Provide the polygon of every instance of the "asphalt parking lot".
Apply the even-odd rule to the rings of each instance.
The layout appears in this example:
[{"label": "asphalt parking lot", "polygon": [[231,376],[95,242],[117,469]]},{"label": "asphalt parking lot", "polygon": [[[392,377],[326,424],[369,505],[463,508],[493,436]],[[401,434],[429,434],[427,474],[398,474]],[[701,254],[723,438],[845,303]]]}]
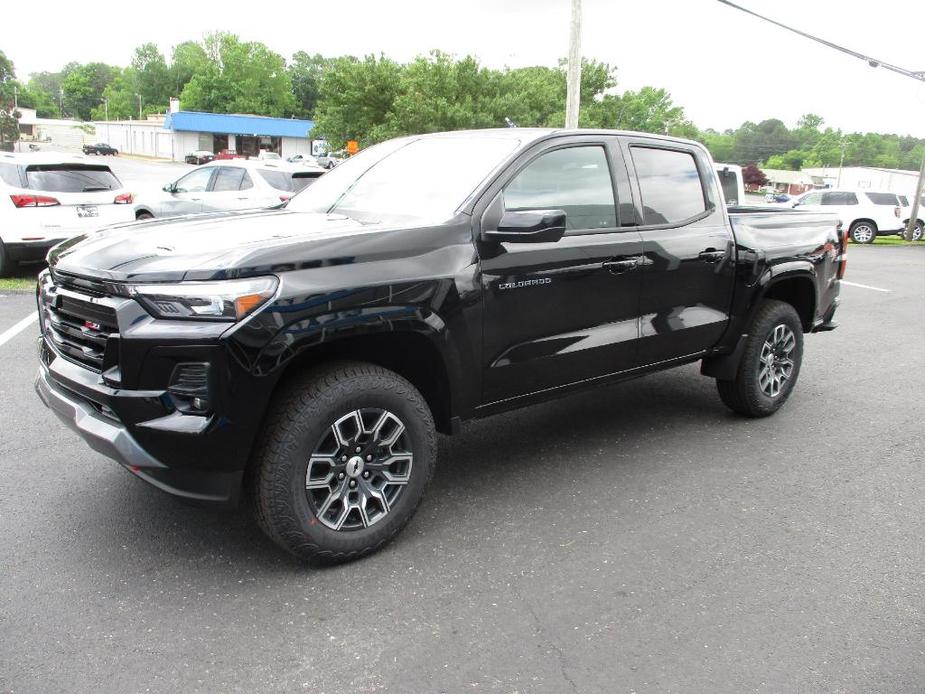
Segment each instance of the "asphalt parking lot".
[{"label": "asphalt parking lot", "polygon": [[[89,448],[45,410],[33,392],[35,323],[0,345],[4,383],[0,411],[0,690],[14,692],[770,692],[922,692],[925,681],[925,441],[922,428],[925,246],[852,247],[837,332],[808,337],[801,380],[789,404],[773,418],[749,422],[728,413],[695,365],[467,425],[460,436],[441,439],[437,476],[415,520],[385,551],[359,562],[329,569],[307,569],[279,553],[242,514],[189,507],[150,488]],[[0,335],[34,309],[29,294],[0,297]]]}]

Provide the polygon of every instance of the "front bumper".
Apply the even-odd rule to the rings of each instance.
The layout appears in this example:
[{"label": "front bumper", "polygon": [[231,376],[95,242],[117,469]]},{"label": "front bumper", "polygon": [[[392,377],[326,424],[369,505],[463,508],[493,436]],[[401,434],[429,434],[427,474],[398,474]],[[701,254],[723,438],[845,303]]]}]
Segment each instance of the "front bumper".
[{"label": "front bumper", "polygon": [[[230,471],[190,468],[170,468],[147,452],[124,424],[117,419],[110,404],[116,405],[117,401],[134,400],[139,406],[143,400],[158,399],[159,392],[133,391],[128,393],[94,382],[95,374],[53,356],[41,337],[39,347],[42,359],[35,382],[35,389],[42,402],[69,427],[81,436],[92,449],[114,460],[141,479],[170,494],[192,500],[228,505],[236,504],[240,493],[243,470]],[[190,434],[178,431],[173,433],[182,436]]]}]

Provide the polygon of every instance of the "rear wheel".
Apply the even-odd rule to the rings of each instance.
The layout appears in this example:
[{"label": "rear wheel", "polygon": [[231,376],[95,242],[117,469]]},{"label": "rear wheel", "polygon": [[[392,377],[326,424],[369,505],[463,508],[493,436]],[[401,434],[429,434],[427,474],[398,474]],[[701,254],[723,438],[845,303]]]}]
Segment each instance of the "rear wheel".
[{"label": "rear wheel", "polygon": [[[921,241],[923,234],[923,227],[922,222],[916,222],[913,228],[912,239],[910,240],[917,241]],[[903,232],[904,237],[905,232]]]},{"label": "rear wheel", "polygon": [[734,380],[717,380],[718,393],[725,405],[737,413],[750,417],[764,417],[775,413],[788,399],[796,383],[801,365],[803,346],[803,333],[799,316],[791,305],[777,300],[766,300],[758,309],[747,339],[745,349]]},{"label": "rear wheel", "polygon": [[864,221],[858,221],[851,226],[849,231],[852,241],[859,244],[870,244],[876,239],[877,233],[877,228],[872,222]]},{"label": "rear wheel", "polygon": [[136,220],[144,220],[151,219],[155,216],[149,212],[143,211],[136,214]]},{"label": "rear wheel", "polygon": [[411,519],[432,476],[436,458],[435,424],[424,398],[408,381],[391,371],[370,364],[345,362],[328,365],[319,371],[302,376],[280,395],[270,413],[248,477],[257,522],[268,536],[293,555],[306,560],[330,563],[355,559],[375,551],[396,535]]}]

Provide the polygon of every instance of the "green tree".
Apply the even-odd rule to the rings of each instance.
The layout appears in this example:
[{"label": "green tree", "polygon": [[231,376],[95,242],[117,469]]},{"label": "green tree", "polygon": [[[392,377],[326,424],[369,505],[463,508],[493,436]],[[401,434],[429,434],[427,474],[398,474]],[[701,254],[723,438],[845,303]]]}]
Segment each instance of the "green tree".
[{"label": "green tree", "polygon": [[384,56],[369,55],[361,60],[353,57],[335,58],[322,77],[319,92],[319,101],[315,110],[315,131],[326,139],[335,147],[342,146],[347,140],[355,139],[364,147],[392,136],[384,125],[399,93],[403,68],[396,62]]},{"label": "green tree", "polygon": [[105,88],[118,72],[118,69],[99,62],[83,64],[71,63],[64,67],[62,83],[64,111],[69,116],[83,120],[90,120],[93,109],[101,102]]},{"label": "green tree", "polygon": [[155,44],[148,42],[136,48],[131,64],[132,76],[134,80],[134,89],[142,98],[142,104],[152,111],[162,112],[166,110],[169,98],[173,92],[171,74],[164,57],[160,52]]},{"label": "green tree", "polygon": [[38,117],[47,118],[61,118],[59,105],[62,77],[61,73],[41,72],[31,74],[27,86],[35,97],[35,106]]},{"label": "green tree", "polygon": [[111,120],[126,120],[138,118],[138,105],[136,87],[136,77],[132,68],[127,68],[120,71],[106,87],[101,98],[101,103],[91,111],[91,120],[105,120],[107,116]]},{"label": "green tree", "polygon": [[179,44],[173,48],[170,70],[170,77],[173,87],[171,91],[172,95],[179,96],[186,85],[194,75],[204,72],[209,63],[209,59],[204,48],[200,43],[193,41],[187,41]]},{"label": "green tree", "polygon": [[241,42],[235,34],[217,33],[206,37],[204,48],[209,61],[200,72],[194,74],[182,91],[181,100],[185,109],[227,113],[249,113],[271,116],[290,116],[296,111],[296,105],[289,74],[286,70],[285,59],[260,42]]},{"label": "green tree", "polygon": [[19,139],[19,128],[18,121],[20,113],[14,108],[14,86],[17,90],[19,86],[15,79],[15,72],[13,62],[0,50],[0,150],[6,149],[13,142]]},{"label": "green tree", "polygon": [[332,61],[319,54],[310,55],[303,51],[297,51],[292,57],[288,70],[296,103],[297,115],[303,118],[312,118],[319,99],[321,79],[324,71]]}]

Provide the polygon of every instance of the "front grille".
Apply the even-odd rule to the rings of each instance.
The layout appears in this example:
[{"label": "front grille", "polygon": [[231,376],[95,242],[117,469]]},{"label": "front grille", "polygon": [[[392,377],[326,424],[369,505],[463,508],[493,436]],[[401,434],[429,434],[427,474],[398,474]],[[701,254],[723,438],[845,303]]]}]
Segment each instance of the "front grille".
[{"label": "front grille", "polygon": [[115,310],[111,307],[72,296],[59,294],[52,287],[43,291],[43,331],[54,350],[64,357],[99,372],[105,368],[116,364],[105,364],[106,351],[109,338],[117,336],[118,328]]}]

